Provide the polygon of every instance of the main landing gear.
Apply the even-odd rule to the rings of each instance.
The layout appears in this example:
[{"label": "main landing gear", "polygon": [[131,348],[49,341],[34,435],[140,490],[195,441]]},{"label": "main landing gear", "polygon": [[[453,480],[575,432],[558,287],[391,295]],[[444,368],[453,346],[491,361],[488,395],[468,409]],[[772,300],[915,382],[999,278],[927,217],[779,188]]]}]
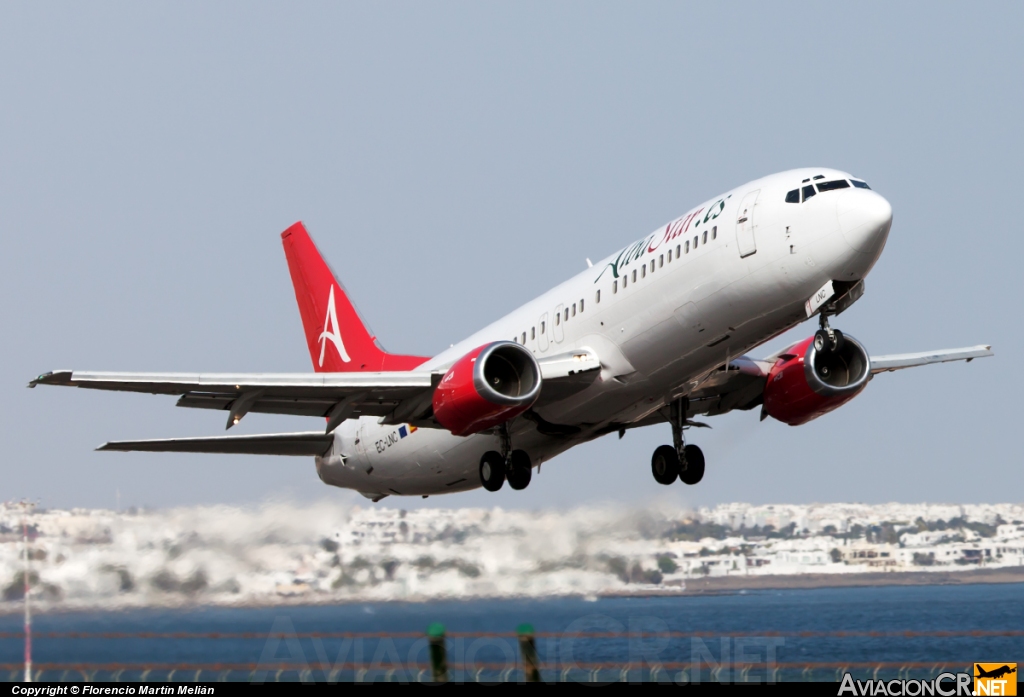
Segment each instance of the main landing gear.
[{"label": "main landing gear", "polygon": [[672,429],[673,445],[662,445],[657,448],[652,457],[652,472],[655,479],[660,484],[669,485],[678,479],[689,485],[697,484],[704,477],[705,461],[702,451],[695,445],[684,445],[684,432],[688,408],[688,399],[684,397],[670,404],[670,422]]},{"label": "main landing gear", "polygon": [[532,462],[530,456],[523,450],[511,450],[511,439],[506,425],[501,425],[500,435],[502,452],[488,451],[481,457],[480,468],[480,479],[483,486],[486,490],[494,492],[500,490],[506,479],[513,490],[523,490],[528,486],[532,478]]}]

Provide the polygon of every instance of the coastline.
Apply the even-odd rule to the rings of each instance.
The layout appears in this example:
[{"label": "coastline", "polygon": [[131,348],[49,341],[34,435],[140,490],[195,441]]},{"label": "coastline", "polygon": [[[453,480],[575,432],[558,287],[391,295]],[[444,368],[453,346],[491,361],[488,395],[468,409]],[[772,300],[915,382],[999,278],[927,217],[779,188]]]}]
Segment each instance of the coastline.
[{"label": "coastline", "polygon": [[687,579],[683,595],[716,594],[745,590],[771,590],[861,587],[989,584],[1024,583],[1024,566],[990,569],[974,569],[959,571],[912,571],[874,572],[839,574],[818,574],[723,576]]},{"label": "coastline", "polygon": [[[619,589],[591,594],[572,593],[541,595],[483,595],[458,598],[467,602],[504,600],[572,598],[600,599],[604,598],[687,597],[706,595],[730,595],[745,591],[790,590],[809,590],[831,588],[1000,584],[1024,583],[1024,566],[993,569],[976,569],[960,571],[920,572],[870,572],[866,573],[726,576],[686,579],[685,586],[637,587],[635,591]],[[259,608],[407,603],[420,604],[450,601],[457,597],[452,595],[432,596],[417,595],[401,598],[351,597],[343,598],[304,596],[252,598],[239,602],[97,603],[67,602],[34,604],[34,611],[45,614],[57,614],[75,612],[119,612],[135,610],[199,610],[209,608]],[[20,601],[0,604],[0,617],[19,614],[23,611]]]}]

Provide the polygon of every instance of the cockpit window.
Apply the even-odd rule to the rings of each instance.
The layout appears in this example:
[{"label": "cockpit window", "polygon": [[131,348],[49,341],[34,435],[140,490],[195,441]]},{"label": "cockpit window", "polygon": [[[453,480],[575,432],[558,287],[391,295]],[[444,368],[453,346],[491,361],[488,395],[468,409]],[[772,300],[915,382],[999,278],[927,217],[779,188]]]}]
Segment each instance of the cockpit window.
[{"label": "cockpit window", "polygon": [[788,192],[785,198],[785,202],[790,203],[800,203],[799,189],[795,189]]},{"label": "cockpit window", "polygon": [[817,175],[812,178],[815,180],[820,180],[825,178],[824,175]]},{"label": "cockpit window", "polygon": [[845,180],[835,180],[831,181],[817,183],[818,191],[823,192],[841,189],[844,188],[849,188],[849,183]]},{"label": "cockpit window", "polygon": [[803,198],[804,201],[808,200],[808,199],[816,194],[816,192],[813,185],[807,185],[802,188]]},{"label": "cockpit window", "polygon": [[853,179],[851,179],[851,182],[855,188],[869,189],[871,188],[866,182]]}]

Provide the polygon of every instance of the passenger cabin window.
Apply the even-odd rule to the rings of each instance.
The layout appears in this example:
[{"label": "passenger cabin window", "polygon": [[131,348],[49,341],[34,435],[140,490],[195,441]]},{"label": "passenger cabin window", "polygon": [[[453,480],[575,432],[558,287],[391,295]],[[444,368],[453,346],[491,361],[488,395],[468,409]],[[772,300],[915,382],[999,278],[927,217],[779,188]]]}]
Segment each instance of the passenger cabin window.
[{"label": "passenger cabin window", "polygon": [[717,237],[717,226],[712,227],[712,232],[711,237],[714,241]]},{"label": "passenger cabin window", "polygon": [[530,333],[530,337],[531,341],[536,339],[536,329],[535,327],[531,327]]},{"label": "passenger cabin window", "polygon": [[852,185],[857,188],[869,189],[871,188],[866,182],[853,179],[851,181]]},{"label": "passenger cabin window", "polygon": [[613,280],[613,294],[617,294],[618,282],[616,279],[614,282]]},{"label": "passenger cabin window", "polygon": [[672,251],[673,250],[669,249],[668,254],[668,262],[670,263],[672,260]]},{"label": "passenger cabin window", "polygon": [[659,267],[660,268],[664,266],[664,255],[662,254],[663,255],[659,255],[658,265]]},{"label": "passenger cabin window", "polygon": [[633,270],[632,275],[632,281],[635,283],[637,279],[637,271],[635,270]]},{"label": "passenger cabin window", "polygon": [[601,292],[599,288],[596,292],[595,301],[596,303],[600,303]]},{"label": "passenger cabin window", "polygon": [[845,180],[835,180],[831,181],[818,183],[817,186],[819,193],[846,188],[849,188],[849,183]]},{"label": "passenger cabin window", "polygon": [[584,310],[584,299],[580,299],[579,304],[579,310],[581,314]]},{"label": "passenger cabin window", "polygon": [[645,263],[644,265],[641,269],[641,278],[645,278],[646,276],[647,270],[647,266]]},{"label": "passenger cabin window", "polygon": [[803,201],[807,201],[811,197],[813,197],[816,193],[813,185],[807,185],[802,188]]},{"label": "passenger cabin window", "polygon": [[708,231],[705,230],[702,236],[702,243],[706,244],[708,240]]},{"label": "passenger cabin window", "polygon": [[627,286],[628,282],[628,274],[622,277],[622,286],[624,290]]},{"label": "passenger cabin window", "polygon": [[540,331],[542,335],[545,333],[546,329],[546,322],[542,321],[540,327]]},{"label": "passenger cabin window", "polygon": [[575,316],[576,314],[576,303],[573,303],[571,307],[572,312],[572,316]]},{"label": "passenger cabin window", "polygon": [[680,256],[681,246],[682,245],[677,245],[676,250],[676,257],[678,258]]},{"label": "passenger cabin window", "polygon": [[556,326],[560,325],[561,321],[561,313],[557,313],[556,315],[555,313]]},{"label": "passenger cabin window", "polygon": [[690,242],[688,239],[685,244],[685,252],[688,253],[690,249]]},{"label": "passenger cabin window", "polygon": [[697,248],[698,244],[698,236],[695,235],[692,242],[693,247],[694,251]]},{"label": "passenger cabin window", "polygon": [[567,306],[564,311],[564,318],[566,321],[570,318],[569,317],[570,310]]},{"label": "passenger cabin window", "polygon": [[526,342],[526,332],[524,331],[521,336],[521,342],[524,346]]},{"label": "passenger cabin window", "polygon": [[655,261],[652,259],[650,263],[650,271],[653,273],[655,270]]},{"label": "passenger cabin window", "polygon": [[799,189],[795,189],[786,193],[785,202],[790,203],[800,203],[800,193]]}]

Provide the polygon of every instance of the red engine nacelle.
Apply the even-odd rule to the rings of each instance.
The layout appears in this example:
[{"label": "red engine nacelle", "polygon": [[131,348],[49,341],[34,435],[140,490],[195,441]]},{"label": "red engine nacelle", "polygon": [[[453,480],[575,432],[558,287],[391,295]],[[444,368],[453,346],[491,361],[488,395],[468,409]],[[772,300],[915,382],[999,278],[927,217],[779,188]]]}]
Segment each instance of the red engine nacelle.
[{"label": "red engine nacelle", "polygon": [[844,404],[862,391],[871,377],[870,358],[862,345],[850,336],[846,336],[838,351],[830,352],[819,352],[815,349],[813,337],[797,343],[784,353],[769,373],[764,392],[764,407],[769,416],[793,426],[806,423]]},{"label": "red engine nacelle", "polygon": [[504,422],[528,410],[537,399],[541,386],[541,373],[539,365],[531,352],[515,342],[500,341],[479,347],[461,358],[447,372],[433,394],[433,409],[436,420],[456,436],[471,435]]}]

